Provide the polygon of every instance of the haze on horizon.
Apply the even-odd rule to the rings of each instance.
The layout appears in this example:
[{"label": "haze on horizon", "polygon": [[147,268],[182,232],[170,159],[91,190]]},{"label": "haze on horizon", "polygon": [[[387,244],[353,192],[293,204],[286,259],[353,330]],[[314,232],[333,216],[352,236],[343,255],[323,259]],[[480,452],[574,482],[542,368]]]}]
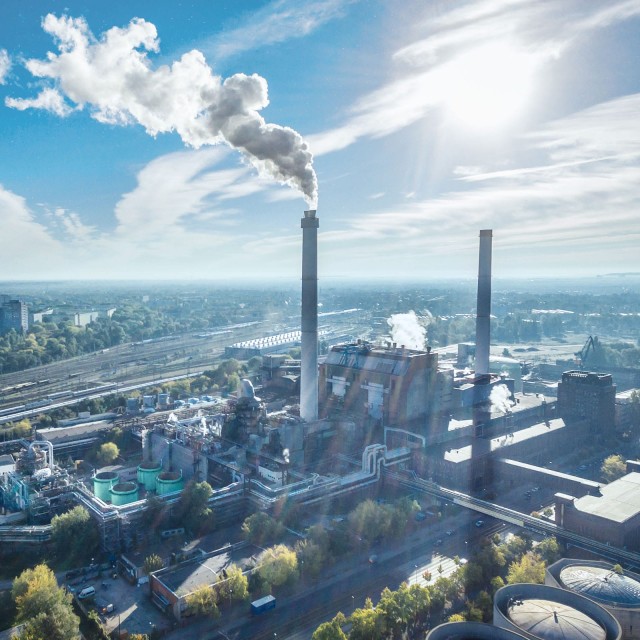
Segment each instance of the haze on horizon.
[{"label": "haze on horizon", "polygon": [[318,195],[320,280],[330,281],[373,278],[412,280],[473,278],[477,267],[478,229],[493,228],[495,277],[575,277],[639,272],[640,84],[636,51],[640,28],[640,0],[613,0],[607,3],[482,0],[441,4],[410,1],[401,5],[359,0],[252,1],[230,8],[202,1],[186,2],[178,13],[169,2],[132,1],[125,6],[91,6],[71,0],[63,13],[53,0],[27,6],[8,0],[0,8],[0,155],[0,208],[5,280],[213,280],[298,279],[300,270],[300,217]]}]

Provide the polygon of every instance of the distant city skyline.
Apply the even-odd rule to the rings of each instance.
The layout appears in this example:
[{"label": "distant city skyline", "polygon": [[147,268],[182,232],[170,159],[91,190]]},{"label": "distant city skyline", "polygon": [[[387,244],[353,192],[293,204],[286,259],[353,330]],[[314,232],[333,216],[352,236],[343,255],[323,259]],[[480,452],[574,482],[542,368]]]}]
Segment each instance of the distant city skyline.
[{"label": "distant city skyline", "polygon": [[104,3],[5,0],[0,7],[0,209],[3,280],[295,279],[300,277],[302,213],[317,204],[319,220],[319,281],[375,278],[417,280],[476,277],[479,229],[494,229],[494,277],[566,277],[639,272],[640,92],[636,42],[640,41],[640,0],[602,2],[511,0],[389,3],[375,0],[276,0],[223,4],[203,1]]}]

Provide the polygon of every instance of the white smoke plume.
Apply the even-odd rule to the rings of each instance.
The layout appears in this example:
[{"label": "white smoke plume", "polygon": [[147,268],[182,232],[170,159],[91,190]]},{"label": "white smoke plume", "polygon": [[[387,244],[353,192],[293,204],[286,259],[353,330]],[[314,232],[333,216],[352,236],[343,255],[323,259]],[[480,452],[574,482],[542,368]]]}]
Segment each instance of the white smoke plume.
[{"label": "white smoke plume", "polygon": [[429,322],[430,318],[430,314],[421,318],[416,315],[415,311],[412,310],[407,313],[392,314],[387,320],[390,330],[390,337],[398,346],[403,345],[409,349],[424,350],[426,341],[426,326]]},{"label": "white smoke plume", "polygon": [[491,404],[492,411],[500,411],[507,414],[511,409],[511,393],[506,385],[500,384],[502,385],[496,385],[491,391],[489,399]]},{"label": "white smoke plume", "polygon": [[43,19],[42,28],[55,39],[59,53],[49,52],[45,60],[29,59],[25,66],[35,77],[49,79],[50,83],[34,99],[6,98],[6,105],[17,109],[40,108],[62,116],[87,108],[97,121],[115,125],[141,124],[151,136],[167,132],[177,132],[185,144],[194,147],[225,143],[242,152],[259,172],[300,191],[311,208],[317,207],[317,179],[312,165],[313,157],[302,137],[294,129],[267,123],[258,112],[269,104],[266,80],[258,75],[237,74],[225,79],[215,75],[200,51],[192,50],[171,64],[153,68],[147,53],[159,51],[159,42],[155,25],[140,18],[133,19],[125,28],[112,27],[97,40],[83,18],[59,17],[49,14]]}]

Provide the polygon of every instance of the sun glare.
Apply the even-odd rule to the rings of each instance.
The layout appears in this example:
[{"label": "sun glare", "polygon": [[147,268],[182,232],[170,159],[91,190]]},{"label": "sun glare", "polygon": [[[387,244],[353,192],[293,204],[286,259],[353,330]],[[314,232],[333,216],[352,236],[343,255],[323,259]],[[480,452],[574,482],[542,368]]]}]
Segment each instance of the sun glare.
[{"label": "sun glare", "polygon": [[530,97],[533,80],[533,59],[512,45],[505,43],[496,43],[465,52],[448,63],[442,77],[442,92],[443,102],[448,117],[467,126],[479,128],[484,127],[494,128],[506,125],[522,113]]}]

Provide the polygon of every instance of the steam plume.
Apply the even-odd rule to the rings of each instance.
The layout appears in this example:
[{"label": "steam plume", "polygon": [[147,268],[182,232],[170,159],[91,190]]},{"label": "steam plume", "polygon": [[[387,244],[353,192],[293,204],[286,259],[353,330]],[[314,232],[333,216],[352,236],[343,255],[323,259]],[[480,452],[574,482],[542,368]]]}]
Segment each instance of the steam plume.
[{"label": "steam plume", "polygon": [[393,342],[411,349],[421,350],[425,348],[426,336],[426,329],[424,325],[429,323],[430,315],[419,319],[415,312],[412,310],[407,313],[394,314],[386,321],[390,328],[390,335]]},{"label": "steam plume", "polygon": [[489,399],[490,401],[492,410],[502,411],[504,413],[511,411],[511,393],[506,385],[500,384],[502,385],[496,385],[491,391]]},{"label": "steam plume", "polygon": [[51,79],[53,86],[47,86],[33,99],[7,98],[6,105],[17,109],[39,108],[64,116],[87,107],[93,118],[101,122],[116,125],[141,124],[151,136],[166,132],[177,132],[185,144],[195,147],[225,143],[242,152],[259,172],[300,191],[313,209],[317,203],[317,180],[312,164],[313,158],[304,139],[293,129],[265,122],[258,112],[269,104],[266,80],[258,75],[236,74],[224,80],[214,74],[200,51],[192,50],[171,64],[153,68],[146,53],[160,51],[156,27],[143,19],[136,18],[123,28],[112,27],[97,40],[83,18],[59,17],[48,14],[41,25],[56,41],[59,53],[48,53],[46,60],[31,59],[26,62],[27,69],[36,77]]}]

